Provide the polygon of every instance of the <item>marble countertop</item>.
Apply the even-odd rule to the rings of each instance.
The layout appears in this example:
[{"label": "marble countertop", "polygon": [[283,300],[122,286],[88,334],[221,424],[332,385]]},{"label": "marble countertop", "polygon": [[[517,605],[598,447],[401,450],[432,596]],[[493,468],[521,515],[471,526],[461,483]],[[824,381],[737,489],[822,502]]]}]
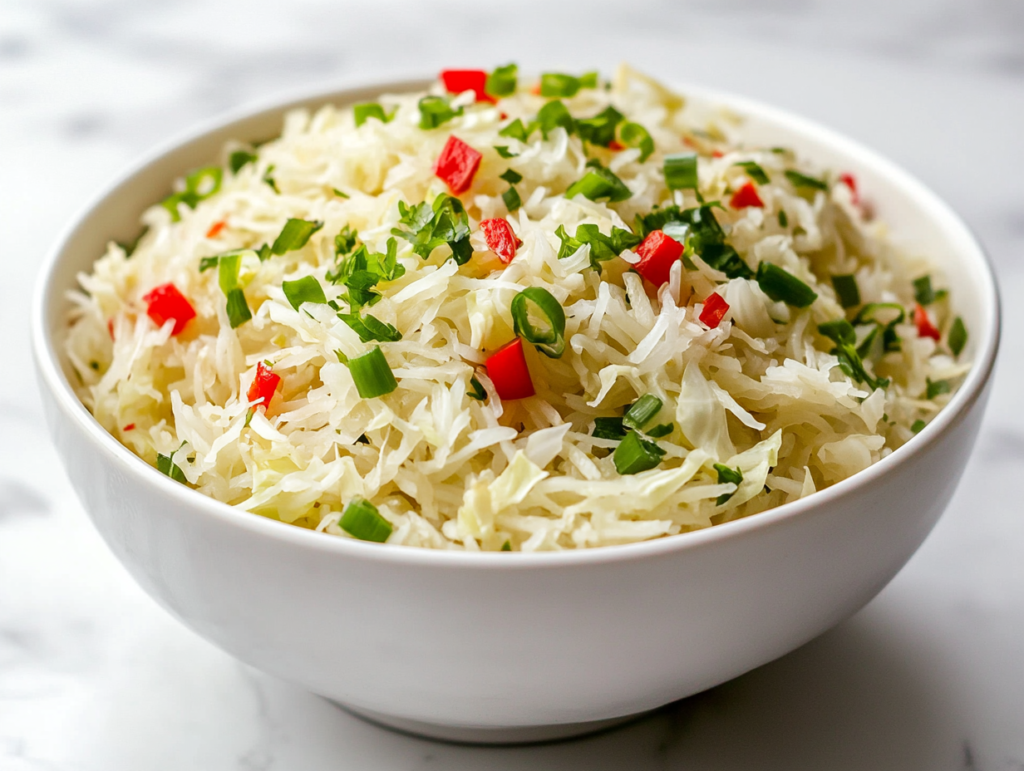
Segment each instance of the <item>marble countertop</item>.
[{"label": "marble countertop", "polygon": [[[8,279],[0,285],[5,373],[0,382],[0,680],[0,769],[82,771],[213,769],[712,769],[889,769],[1019,771],[1024,767],[1024,523],[1016,483],[1024,467],[1024,413],[1010,409],[1024,375],[1024,309],[1014,298],[1024,294],[1024,6],[1014,0],[823,1],[781,0],[670,3],[649,0],[560,3],[525,0],[500,6],[472,0],[331,3],[323,0],[229,2],[97,0],[6,0],[0,7],[0,259]],[[241,665],[177,624],[140,592],[103,546],[75,498],[43,430],[26,329],[30,289],[43,253],[74,212],[141,153],[202,119],[284,90],[432,72],[449,65],[491,66],[515,59],[527,70],[580,70],[624,58],[669,80],[721,87],[789,108],[855,136],[908,168],[945,197],[979,233],[1000,273],[1006,331],[996,383],[978,448],[945,516],[920,551],[882,594],[855,617],[785,658],[619,730],[574,742],[522,748],[478,748],[432,743],[368,725],[320,699]]]}]

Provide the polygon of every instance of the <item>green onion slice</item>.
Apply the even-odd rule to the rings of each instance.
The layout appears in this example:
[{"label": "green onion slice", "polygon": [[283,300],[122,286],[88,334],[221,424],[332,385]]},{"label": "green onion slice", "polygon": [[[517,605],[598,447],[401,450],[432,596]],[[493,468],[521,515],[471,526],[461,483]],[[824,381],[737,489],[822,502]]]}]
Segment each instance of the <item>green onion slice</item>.
[{"label": "green onion slice", "polygon": [[931,305],[936,299],[936,294],[932,288],[930,275],[925,275],[913,281],[913,285],[915,294],[915,300],[923,306]]},{"label": "green onion slice", "polygon": [[761,289],[774,301],[781,301],[796,308],[804,308],[809,306],[817,299],[817,294],[805,283],[782,268],[770,262],[762,261],[758,268],[756,279]]},{"label": "green onion slice", "polygon": [[574,76],[560,73],[545,73],[541,75],[540,90],[540,95],[546,97],[573,97],[583,88],[595,88],[597,84],[597,72],[591,72],[578,78]]},{"label": "green onion slice", "polygon": [[499,176],[499,178],[506,181],[511,185],[519,183],[523,178],[521,174],[510,168]]},{"label": "green onion slice", "polygon": [[502,198],[509,212],[511,213],[517,210],[521,207],[522,203],[521,199],[515,187],[511,187],[502,194]]},{"label": "green onion slice", "polygon": [[697,163],[698,156],[696,152],[685,152],[665,156],[663,168],[666,184],[669,189],[697,189],[698,184]]},{"label": "green onion slice", "polygon": [[669,423],[656,426],[644,432],[651,438],[659,438],[670,435],[674,430],[674,423]]},{"label": "green onion slice", "polygon": [[785,170],[785,176],[796,189],[809,189],[827,191],[828,187],[827,183],[820,179],[803,174],[794,170]]},{"label": "green onion slice", "polygon": [[625,122],[621,127],[619,132],[620,138],[623,144],[629,147],[640,149],[641,153],[639,161],[644,162],[655,151],[655,145],[653,140],[649,133],[642,125],[632,122]]},{"label": "green onion slice", "polygon": [[594,428],[592,432],[592,437],[619,441],[625,437],[627,432],[624,426],[622,417],[598,417],[594,419]]},{"label": "green onion slice", "polygon": [[[865,305],[857,314],[853,322],[855,325],[872,322],[874,323],[891,325],[901,323],[905,317],[905,310],[899,303],[870,303]],[[887,311],[892,314],[892,319],[886,320],[877,318],[880,311],[885,316]]]},{"label": "green onion slice", "polygon": [[780,209],[778,213],[777,218],[779,225],[784,228],[788,227],[788,218],[785,211]]},{"label": "green onion slice", "polygon": [[948,380],[943,380],[933,381],[929,379],[926,379],[926,398],[930,400],[942,394],[947,394],[951,392],[951,382]]},{"label": "green onion slice", "polygon": [[947,340],[949,348],[954,355],[954,357],[958,357],[963,350],[966,344],[968,336],[966,328],[962,318],[958,316],[955,319],[949,331]]},{"label": "green onion slice", "polygon": [[229,155],[229,167],[233,174],[237,174],[242,168],[250,163],[254,163],[257,159],[257,155],[246,150],[236,150]]},{"label": "green onion slice", "polygon": [[839,319],[819,324],[818,330],[821,334],[831,339],[836,343],[842,345],[842,344],[851,345],[856,342],[856,332],[853,326],[845,319]]},{"label": "green onion slice", "polygon": [[372,341],[387,342],[395,342],[402,339],[402,334],[392,325],[382,321],[369,314],[362,318],[358,313],[337,313],[338,318],[355,331],[363,343]]},{"label": "green onion slice", "polygon": [[590,169],[581,179],[571,185],[565,192],[567,199],[579,194],[593,201],[604,199],[612,203],[628,200],[632,195],[632,191],[612,172],[595,161],[591,161],[588,165]]},{"label": "green onion slice", "polygon": [[392,392],[397,388],[397,382],[385,357],[379,346],[375,346],[372,350],[357,357],[351,358],[347,363],[360,397],[365,398],[376,398]]},{"label": "green onion slice", "polygon": [[[738,466],[734,469],[719,463],[715,463],[714,467],[718,475],[718,484],[730,483],[738,485],[743,481],[743,476],[742,471]],[[735,490],[733,493],[724,494],[718,497],[716,501],[716,505],[723,505],[735,494]]]},{"label": "green onion slice", "polygon": [[308,302],[323,304],[327,302],[323,289],[315,277],[311,276],[306,276],[293,281],[283,281],[282,286],[285,295],[294,310],[298,310],[303,303]]},{"label": "green onion slice", "polygon": [[356,127],[363,125],[368,119],[373,118],[378,120],[382,123],[389,123],[393,118],[395,113],[394,109],[390,114],[385,112],[383,107],[378,103],[372,102],[353,105],[354,118]]},{"label": "green onion slice", "polygon": [[499,67],[487,75],[485,86],[485,93],[491,96],[500,98],[509,96],[515,93],[517,86],[517,64],[512,63]]},{"label": "green onion slice", "polygon": [[576,131],[576,122],[572,117],[569,111],[561,101],[555,100],[544,105],[538,113],[536,121],[546,140],[549,133],[561,125],[570,135]]},{"label": "green onion slice", "polygon": [[[541,287],[530,287],[523,290],[513,298],[511,305],[511,313],[514,323],[514,332],[536,347],[538,351],[551,358],[559,358],[563,355],[565,347],[564,333],[566,320],[562,307],[549,291]],[[539,328],[530,322],[530,315],[541,318],[543,326]]]},{"label": "green onion slice", "polygon": [[768,184],[770,180],[767,174],[760,165],[753,161],[741,161],[732,165],[743,168],[748,176],[756,183],[762,185]]},{"label": "green onion slice", "polygon": [[470,388],[467,394],[469,397],[481,402],[487,400],[487,393],[476,376],[472,376],[470,382]]},{"label": "green onion slice", "polygon": [[529,133],[526,128],[521,119],[517,118],[500,130],[499,135],[516,139],[525,142],[528,140]]},{"label": "green onion slice", "polygon": [[517,155],[509,150],[508,146],[493,146],[493,149],[497,152],[499,156],[506,159],[510,158],[517,157]]},{"label": "green onion slice", "polygon": [[288,252],[297,250],[306,245],[312,235],[321,229],[324,223],[320,221],[309,221],[301,219],[290,218],[286,223],[281,232],[270,247],[270,251],[275,255],[281,256]]},{"label": "green onion slice", "polygon": [[919,419],[915,420],[911,427],[911,431],[915,434],[920,432],[928,424],[923,420]]},{"label": "green onion slice", "polygon": [[607,147],[615,138],[616,127],[624,120],[624,115],[613,107],[609,106],[595,117],[578,120],[576,124],[578,132],[581,138],[592,144]]},{"label": "green onion slice", "polygon": [[658,467],[666,452],[655,443],[644,439],[636,432],[630,432],[622,440],[616,448],[613,455],[613,462],[618,473],[622,475],[630,475]]},{"label": "green onion slice", "polygon": [[855,307],[861,303],[859,288],[854,274],[844,274],[842,275],[833,275],[831,279],[833,286],[840,304],[844,308]]},{"label": "green onion slice", "polygon": [[624,426],[636,430],[640,430],[661,410],[663,403],[661,399],[651,394],[645,394],[638,399],[629,409],[624,416],[622,421]]},{"label": "green onion slice", "polygon": [[452,109],[448,98],[440,96],[425,96],[419,100],[418,106],[420,114],[419,128],[426,130],[433,129],[462,114],[464,108]]},{"label": "green onion slice", "polygon": [[359,540],[381,543],[385,542],[393,531],[392,525],[382,516],[373,504],[360,497],[355,497],[345,508],[339,523],[340,528]]},{"label": "green onion slice", "polygon": [[252,318],[252,313],[248,306],[243,290],[239,287],[234,287],[226,293],[226,310],[231,328],[234,329],[240,326]]}]

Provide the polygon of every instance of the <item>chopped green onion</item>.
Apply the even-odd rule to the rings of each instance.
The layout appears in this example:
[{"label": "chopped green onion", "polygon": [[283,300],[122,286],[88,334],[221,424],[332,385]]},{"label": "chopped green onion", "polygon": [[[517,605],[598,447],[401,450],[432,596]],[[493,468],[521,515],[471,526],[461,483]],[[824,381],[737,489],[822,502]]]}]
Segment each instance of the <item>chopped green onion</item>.
[{"label": "chopped green onion", "polygon": [[507,159],[510,158],[517,157],[517,155],[509,150],[508,146],[493,146],[493,149],[498,153],[500,157]]},{"label": "chopped green onion", "polygon": [[[522,337],[537,348],[537,350],[551,358],[558,358],[563,355],[565,347],[565,316],[562,307],[549,291],[541,287],[529,287],[518,293],[513,299],[511,305],[511,314],[513,318],[515,335]],[[539,316],[543,322],[542,328],[535,327],[530,321],[531,311]]]},{"label": "chopped green onion", "polygon": [[239,286],[230,290],[226,294],[226,310],[231,328],[234,329],[240,326],[252,318],[252,314],[249,308],[243,291]]},{"label": "chopped green onion", "polygon": [[911,427],[911,431],[915,434],[919,433],[928,424],[923,420],[919,419],[915,420]]},{"label": "chopped green onion", "polygon": [[[905,310],[899,303],[868,303],[859,311],[853,322],[855,325],[870,322],[881,324],[890,324],[901,323],[905,317]],[[887,322],[877,319],[876,314],[880,311],[895,311],[895,316],[891,321]]]},{"label": "chopped green onion", "polygon": [[697,171],[698,157],[696,152],[685,152],[665,156],[663,166],[666,185],[669,189],[697,189],[698,183],[698,176]]},{"label": "chopped green onion", "polygon": [[762,291],[774,301],[781,301],[798,308],[804,308],[809,306],[817,299],[817,294],[805,283],[782,268],[767,261],[762,261],[758,268],[756,279]]},{"label": "chopped green onion", "polygon": [[200,258],[199,271],[201,273],[206,271],[206,270],[218,267],[220,259],[219,255]]},{"label": "chopped green onion", "polygon": [[576,95],[581,88],[595,88],[597,84],[597,72],[592,72],[578,78],[570,75],[558,73],[545,73],[541,75],[540,90],[540,95],[546,97],[571,97]]},{"label": "chopped green onion", "polygon": [[627,432],[624,426],[622,417],[597,417],[594,421],[594,428],[591,435],[596,438],[615,440],[620,440],[625,437]]},{"label": "chopped green onion", "polygon": [[632,195],[632,191],[612,172],[592,160],[588,165],[590,169],[581,179],[571,185],[565,192],[567,199],[579,194],[593,201],[606,199],[610,202],[620,202],[629,199]]},{"label": "chopped green onion", "polygon": [[394,117],[395,111],[393,111],[389,114],[385,112],[383,108],[379,103],[372,102],[353,105],[354,118],[356,127],[363,125],[369,118],[375,118],[385,124],[391,121]]},{"label": "chopped green onion", "polygon": [[517,65],[513,63],[496,68],[493,72],[488,74],[485,85],[485,93],[491,96],[500,98],[509,96],[515,93],[517,86]]},{"label": "chopped green onion", "polygon": [[958,316],[954,321],[948,334],[947,343],[954,357],[958,357],[964,348],[968,339],[967,331],[962,318]]},{"label": "chopped green onion", "polygon": [[297,250],[306,245],[312,235],[321,229],[324,223],[320,221],[309,221],[301,219],[290,218],[271,246],[271,252],[275,255],[281,256],[288,252]]},{"label": "chopped green onion", "polygon": [[521,174],[510,168],[499,176],[499,178],[506,181],[511,185],[519,183],[523,178]]},{"label": "chopped green onion", "polygon": [[221,186],[223,173],[219,165],[197,169],[185,177],[185,190],[171,195],[162,201],[161,205],[170,213],[172,221],[176,222],[180,220],[178,209],[179,204],[184,204],[188,207],[194,209],[200,201],[207,199],[217,193]]},{"label": "chopped green onion", "polygon": [[640,149],[641,153],[639,160],[642,164],[655,151],[655,144],[649,133],[644,127],[637,123],[631,122],[627,122],[622,125],[619,133],[622,143],[629,147]]},{"label": "chopped green onion", "polygon": [[397,382],[385,357],[379,346],[375,346],[371,351],[350,359],[347,363],[360,397],[365,398],[374,398],[388,394],[397,389]]},{"label": "chopped green onion", "polygon": [[187,480],[180,467],[173,462],[173,458],[177,451],[173,451],[170,455],[157,454],[157,470],[175,481],[183,484],[187,484]]},{"label": "chopped green onion", "polygon": [[340,528],[359,540],[381,543],[385,542],[393,531],[392,525],[383,517],[372,503],[360,497],[356,497],[350,501],[344,510],[339,522]]},{"label": "chopped green onion", "polygon": [[763,185],[768,184],[770,180],[767,174],[760,165],[753,161],[741,161],[732,165],[742,167],[750,178],[758,184]]},{"label": "chopped green onion", "polygon": [[951,382],[948,380],[943,380],[933,381],[929,379],[926,379],[926,398],[930,400],[942,394],[947,394],[951,392]]},{"label": "chopped green onion", "polygon": [[931,305],[936,299],[936,295],[932,288],[930,275],[925,275],[913,281],[915,300],[923,306]]},{"label": "chopped green onion", "polygon": [[842,345],[842,344],[851,345],[856,342],[856,332],[851,324],[845,319],[838,319],[818,325],[818,331],[823,335],[830,338],[836,343]]},{"label": "chopped green onion", "polygon": [[392,229],[392,234],[411,242],[414,252],[424,259],[429,258],[434,249],[446,243],[451,249],[453,259],[460,265],[465,264],[472,257],[472,247],[469,240],[470,234],[469,219],[461,200],[443,193],[437,197],[432,205],[424,202],[412,208],[399,200],[400,225],[406,226],[408,230],[397,228]]},{"label": "chopped green onion", "polygon": [[335,244],[335,252],[336,256],[346,255],[352,252],[355,248],[358,238],[358,234],[347,225],[335,236],[334,242]]},{"label": "chopped green onion", "polygon": [[537,114],[536,122],[546,140],[549,133],[561,125],[570,135],[576,131],[576,123],[568,110],[561,101],[555,100],[544,105]]},{"label": "chopped green onion", "polygon": [[261,180],[270,187],[275,193],[280,194],[280,191],[274,178],[273,175],[275,168],[275,164],[270,164],[267,168]]},{"label": "chopped green onion", "polygon": [[779,225],[784,228],[788,227],[788,218],[784,210],[779,210],[777,218]]},{"label": "chopped green onion", "polygon": [[590,266],[600,271],[600,263],[614,258],[627,249],[631,249],[638,245],[642,239],[629,231],[613,226],[611,235],[602,234],[596,224],[583,224],[578,227],[573,238],[568,235],[563,225],[558,226],[556,233],[561,242],[558,258],[563,259],[572,255],[584,244],[590,245]]},{"label": "chopped green onion", "polygon": [[256,412],[256,407],[250,407],[247,411],[245,420],[243,428],[248,428],[250,425],[252,419]]},{"label": "chopped green onion", "polygon": [[345,199],[349,199],[350,197],[349,195],[342,191],[337,188],[332,188],[332,192],[337,196]]},{"label": "chopped green onion", "polygon": [[607,147],[615,138],[616,127],[624,120],[624,115],[613,107],[610,106],[594,117],[576,121],[577,130],[581,138],[592,144]]},{"label": "chopped green onion", "polygon": [[616,448],[613,455],[613,462],[618,473],[622,475],[631,475],[657,467],[665,454],[664,450],[655,443],[641,438],[637,432],[630,432],[622,440]]},{"label": "chopped green onion", "polygon": [[[725,484],[730,483],[738,486],[743,480],[742,470],[738,467],[734,469],[719,463],[715,463],[714,467],[718,475],[718,484]],[[722,505],[728,501],[735,493],[736,492],[720,495],[716,501],[716,505]]]},{"label": "chopped green onion", "polygon": [[338,313],[338,318],[355,331],[364,343],[373,341],[386,342],[395,342],[402,339],[402,335],[394,326],[380,320],[368,313],[364,318],[357,313],[348,314]]},{"label": "chopped green onion", "polygon": [[511,123],[500,130],[498,135],[517,139],[525,143],[528,139],[529,133],[526,127],[519,118],[515,118]]},{"label": "chopped green onion", "polygon": [[478,401],[486,401],[487,397],[487,393],[478,379],[474,375],[470,381],[470,388],[466,395]]},{"label": "chopped green onion", "polygon": [[282,286],[285,295],[294,310],[298,310],[303,303],[308,302],[323,304],[327,302],[323,289],[315,277],[311,276],[306,276],[293,281],[283,281]]},{"label": "chopped green onion", "polygon": [[516,189],[510,186],[502,195],[502,198],[507,208],[510,213],[516,211],[521,207],[522,203],[521,199]]},{"label": "chopped green onion", "polygon": [[832,275],[831,280],[838,299],[840,304],[844,308],[848,308],[855,307],[861,304],[861,300],[858,286],[855,275],[851,274],[844,274],[842,275]]},{"label": "chopped green onion", "polygon": [[784,174],[794,187],[826,191],[828,190],[828,185],[822,180],[801,173],[794,170],[786,170]]},{"label": "chopped green onion", "polygon": [[229,157],[229,167],[233,174],[237,174],[242,168],[250,163],[254,163],[257,159],[257,155],[244,150],[238,150],[231,153]]},{"label": "chopped green onion", "polygon": [[126,258],[130,258],[137,248],[141,240],[149,231],[149,227],[145,225],[142,229],[132,241],[128,242],[116,242],[124,252]]},{"label": "chopped green onion", "polygon": [[638,399],[629,409],[623,417],[623,426],[636,430],[640,430],[661,410],[663,403],[661,399],[651,394],[645,394]]},{"label": "chopped green onion", "polygon": [[671,434],[674,429],[674,423],[668,423],[656,426],[646,432],[647,435],[652,438],[660,438]]},{"label": "chopped green onion", "polygon": [[459,107],[456,111],[451,108],[448,98],[439,96],[425,96],[419,100],[418,106],[420,113],[419,127],[425,130],[434,129],[462,114],[463,108]]},{"label": "chopped green onion", "polygon": [[505,552],[511,552],[512,550],[510,541],[506,540],[501,547],[500,551]]}]

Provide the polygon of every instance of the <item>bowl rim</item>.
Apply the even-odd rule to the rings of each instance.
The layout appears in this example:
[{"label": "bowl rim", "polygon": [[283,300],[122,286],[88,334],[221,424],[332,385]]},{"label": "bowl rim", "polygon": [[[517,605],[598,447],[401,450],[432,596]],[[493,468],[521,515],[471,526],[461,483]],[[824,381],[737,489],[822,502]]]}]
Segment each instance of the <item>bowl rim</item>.
[{"label": "bowl rim", "polygon": [[336,537],[266,518],[210,498],[165,476],[127,448],[101,426],[75,394],[60,365],[61,356],[49,328],[51,285],[55,282],[63,253],[69,248],[71,237],[107,198],[164,157],[209,134],[268,113],[284,113],[293,108],[332,103],[348,104],[363,93],[399,93],[425,89],[434,79],[406,78],[375,81],[350,79],[300,91],[288,91],[226,111],[164,141],[132,163],[81,207],[48,250],[34,288],[30,321],[33,353],[40,382],[49,390],[64,417],[71,418],[110,460],[186,508],[257,536],[350,559],[438,568],[531,569],[630,562],[682,552],[784,525],[846,497],[892,473],[951,433],[983,394],[993,372],[1001,335],[1001,305],[994,267],[983,245],[963,219],[941,198],[909,172],[863,144],[813,120],[732,92],[683,82],[671,84],[681,93],[701,100],[718,102],[741,114],[761,118],[792,132],[810,137],[894,182],[922,207],[940,213],[975,250],[982,276],[985,328],[971,332],[979,342],[973,366],[952,399],[920,433],[886,457],[846,479],[804,498],[743,518],[699,530],[639,542],[569,550],[509,553],[438,549],[370,543],[350,538]]}]

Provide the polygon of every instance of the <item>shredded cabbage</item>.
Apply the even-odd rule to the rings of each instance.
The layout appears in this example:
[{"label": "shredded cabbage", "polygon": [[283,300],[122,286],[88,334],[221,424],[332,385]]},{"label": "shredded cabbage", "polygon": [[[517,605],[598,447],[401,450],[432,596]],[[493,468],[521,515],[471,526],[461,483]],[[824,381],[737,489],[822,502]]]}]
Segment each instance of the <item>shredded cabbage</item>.
[{"label": "shredded cabbage", "polygon": [[[744,146],[742,120],[711,105],[691,104],[651,79],[623,66],[607,88],[585,88],[564,102],[576,119],[595,116],[610,105],[650,132],[656,151],[641,163],[641,149],[594,146],[561,126],[522,140],[498,133],[516,118],[528,125],[547,101],[523,86],[495,106],[461,93],[450,100],[459,115],[433,129],[419,128],[418,94],[381,94],[387,123],[372,117],[356,128],[351,108],[330,106],[288,114],[281,137],[253,149],[233,142],[224,149],[221,189],[190,206],[152,206],[142,217],[148,230],[132,254],[113,242],[71,295],[66,350],[79,380],[77,393],[103,426],[148,463],[171,453],[190,487],[240,509],[343,538],[341,511],[354,497],[366,498],[393,527],[389,544],[468,550],[556,550],[628,543],[704,528],[805,497],[869,466],[904,443],[945,404],[969,365],[913,326],[914,278],[943,279],[925,257],[898,250],[833,171],[817,169],[794,152]],[[672,206],[692,209],[702,201],[721,203],[711,211],[751,274],[766,260],[806,283],[818,298],[804,309],[769,298],[755,277],[729,276],[691,245],[660,288],[640,278],[638,246],[604,261],[591,241],[560,257],[560,225],[570,237],[582,225],[636,231],[636,217]],[[421,258],[407,239],[395,236],[403,205],[431,204],[448,189],[434,171],[435,160],[452,134],[483,155],[469,191],[461,196],[471,230],[472,258],[460,266],[445,244]],[[536,396],[502,402],[485,366],[488,356],[513,338],[512,298],[529,285],[547,289],[566,311],[565,353],[553,359],[524,346]],[[829,278],[835,274],[854,274],[864,303],[897,303],[909,313],[890,329],[900,343],[865,351],[862,364],[871,377],[890,380],[875,390],[849,372],[818,324],[855,316],[840,306]],[[380,300],[362,310],[401,333],[400,341],[365,342],[337,311],[348,312],[345,286],[327,278],[338,266],[334,240],[347,226],[372,253],[385,254],[393,237],[402,274],[376,284]],[[620,476],[612,459],[619,440],[594,436],[595,418],[615,418],[646,393],[664,405],[644,431],[669,424],[654,440],[665,454],[656,469]],[[361,399],[346,361],[380,345],[399,387],[381,398]],[[197,315],[178,336],[150,319],[143,296],[170,281],[189,299]],[[232,329],[217,269],[199,272],[200,260],[240,249],[238,280],[253,317]],[[564,195],[594,157],[622,181],[631,197],[615,204]],[[661,166],[666,154],[698,151],[699,190],[667,190]],[[505,216],[522,244],[508,265],[492,252],[478,231],[481,220]],[[289,218],[324,223],[300,248],[260,260],[259,246],[274,243]],[[763,207],[732,208],[728,200],[750,177],[739,161],[754,161],[770,179],[756,188]],[[281,283],[313,276],[336,306],[309,302],[293,309]],[[247,395],[261,361],[283,379],[267,409],[253,408]],[[716,329],[700,321],[700,310],[715,290],[730,308]],[[506,169],[517,171],[521,208],[508,213]],[[942,331],[954,322],[944,295],[928,308]],[[785,170],[826,180],[825,190],[795,188]],[[257,157],[233,174],[226,159],[241,148]],[[741,482],[720,481],[715,464],[738,470]],[[928,382],[950,381],[950,392],[927,398]],[[870,330],[858,326],[858,346]]]}]

